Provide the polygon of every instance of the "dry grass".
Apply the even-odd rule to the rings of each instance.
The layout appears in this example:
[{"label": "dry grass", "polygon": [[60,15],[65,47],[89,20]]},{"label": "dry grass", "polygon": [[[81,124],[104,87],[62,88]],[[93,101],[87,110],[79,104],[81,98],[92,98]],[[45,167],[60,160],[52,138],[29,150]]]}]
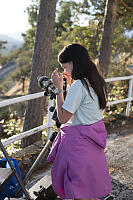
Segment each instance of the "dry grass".
[{"label": "dry grass", "polygon": [[15,86],[14,86],[5,94],[6,96],[19,95],[23,95],[28,94],[29,80],[26,80],[25,83],[25,93],[23,93],[22,88],[22,84],[20,82],[16,82]]}]

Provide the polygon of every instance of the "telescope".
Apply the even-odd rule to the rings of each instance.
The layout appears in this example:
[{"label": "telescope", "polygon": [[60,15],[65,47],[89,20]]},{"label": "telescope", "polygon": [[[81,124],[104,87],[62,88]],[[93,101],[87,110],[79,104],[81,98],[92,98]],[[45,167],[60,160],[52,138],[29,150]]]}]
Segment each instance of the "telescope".
[{"label": "telescope", "polygon": [[[45,90],[44,96],[45,94],[45,96],[49,96],[52,98],[50,99],[56,98],[56,96],[59,92],[60,91],[56,88],[55,87],[51,79],[45,76],[42,75],[37,77],[38,83],[38,84],[41,88]],[[64,96],[66,96],[66,86],[67,88],[66,78],[62,79],[64,80],[64,84],[63,89]]]},{"label": "telescope", "polygon": [[[51,101],[52,99],[56,99],[56,96],[59,92],[60,91],[56,88],[55,87],[51,79],[45,76],[42,75],[37,77],[38,83],[38,84],[41,88],[45,90],[45,91],[44,95],[46,96],[50,96]],[[57,115],[57,111],[56,111],[55,107],[50,107],[49,110],[54,113],[53,114],[52,118],[56,123],[57,128],[60,128],[61,124],[58,119]],[[63,91],[64,97],[65,99],[66,95],[67,82],[66,78],[62,79],[64,80]]]}]

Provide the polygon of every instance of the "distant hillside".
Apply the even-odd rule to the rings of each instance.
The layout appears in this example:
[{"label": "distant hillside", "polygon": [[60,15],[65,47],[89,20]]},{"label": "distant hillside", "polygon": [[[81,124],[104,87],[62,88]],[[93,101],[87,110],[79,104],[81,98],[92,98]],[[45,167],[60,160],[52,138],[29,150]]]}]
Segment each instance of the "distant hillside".
[{"label": "distant hillside", "polygon": [[24,38],[22,36],[22,32],[13,32],[6,34],[9,35],[7,36],[12,38],[19,41],[24,42]]},{"label": "distant hillside", "polygon": [[6,54],[12,50],[16,48],[18,48],[22,46],[23,45],[23,41],[20,41],[6,35],[0,34],[0,40],[3,41],[7,41],[7,44],[5,45],[6,49],[2,50],[2,54]]}]

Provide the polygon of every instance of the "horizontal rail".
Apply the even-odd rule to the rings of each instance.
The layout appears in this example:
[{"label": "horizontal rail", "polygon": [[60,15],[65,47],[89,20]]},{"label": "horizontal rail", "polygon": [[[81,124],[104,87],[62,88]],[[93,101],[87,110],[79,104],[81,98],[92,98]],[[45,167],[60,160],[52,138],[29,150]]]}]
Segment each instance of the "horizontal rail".
[{"label": "horizontal rail", "polygon": [[46,129],[54,126],[55,124],[55,122],[54,122],[50,124],[48,123],[47,123],[44,125],[39,126],[24,132],[19,134],[20,135],[15,135],[9,138],[5,141],[2,142],[3,146],[9,145],[10,144],[16,141],[20,140],[36,133]]},{"label": "horizontal rail", "polygon": [[44,92],[38,92],[40,93],[36,93],[27,95],[24,96],[11,99],[2,101],[0,103],[0,107],[3,107],[17,103],[30,100],[33,99],[39,98],[44,96]]},{"label": "horizontal rail", "polygon": [[133,75],[130,76],[118,77],[117,77],[105,79],[106,82],[119,81],[124,80],[128,80],[133,79]]},{"label": "horizontal rail", "polygon": [[[3,107],[17,103],[30,100],[33,99],[39,98],[44,96],[44,92],[38,92],[40,93],[36,93],[27,95],[24,96],[11,99],[2,101],[0,103],[0,108]],[[105,79],[106,82],[117,81],[124,80],[128,80],[133,79],[133,75],[129,76],[121,77],[117,77],[113,78]]]},{"label": "horizontal rail", "polygon": [[107,106],[111,106],[112,105],[121,103],[128,102],[133,100],[132,96],[131,98],[128,98],[114,101],[110,102],[107,103]]},{"label": "horizontal rail", "polygon": [[[49,121],[49,122],[44,125],[39,126],[32,129],[19,134],[20,135],[15,135],[11,137],[5,141],[2,142],[4,146],[8,145],[16,141],[20,140],[36,133],[46,129],[49,128],[51,129],[55,124],[55,122],[54,121],[50,121],[50,118]],[[40,93],[36,93],[23,96],[7,100],[3,101],[0,102],[0,107],[3,107],[17,103],[27,101],[33,99],[39,98],[44,96],[44,92],[38,92]],[[126,98],[127,99],[122,99],[110,102],[107,103],[107,106],[111,106],[117,104],[125,102],[131,102],[133,100],[132,93],[130,90],[131,95]],[[107,82],[115,81],[130,80],[130,82],[133,82],[133,74],[132,76],[118,77],[106,79],[104,80]],[[49,115],[49,119],[50,117],[51,119],[51,115]],[[53,104],[49,104],[49,106],[51,105]]]}]

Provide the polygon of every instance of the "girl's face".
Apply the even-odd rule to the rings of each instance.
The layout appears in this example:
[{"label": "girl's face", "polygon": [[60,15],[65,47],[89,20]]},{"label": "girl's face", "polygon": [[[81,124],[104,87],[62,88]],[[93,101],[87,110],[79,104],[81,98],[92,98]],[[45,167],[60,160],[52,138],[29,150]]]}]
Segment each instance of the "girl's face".
[{"label": "girl's face", "polygon": [[67,62],[69,63],[65,63],[61,64],[61,66],[64,70],[64,74],[69,75],[67,76],[71,76],[73,68],[73,63],[71,62]]}]

